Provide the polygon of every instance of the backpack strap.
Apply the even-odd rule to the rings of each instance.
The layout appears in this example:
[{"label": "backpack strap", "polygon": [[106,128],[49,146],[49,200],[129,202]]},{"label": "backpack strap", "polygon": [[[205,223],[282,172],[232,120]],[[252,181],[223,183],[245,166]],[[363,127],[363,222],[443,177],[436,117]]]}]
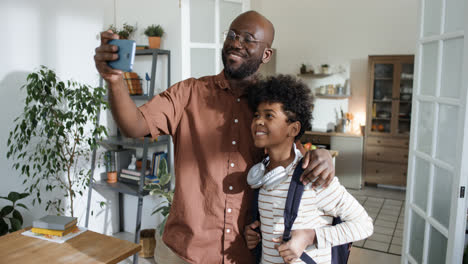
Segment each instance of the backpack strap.
[{"label": "backpack strap", "polygon": [[[258,203],[259,193],[260,189],[254,189],[254,193],[253,202],[251,208],[251,214],[252,218],[251,219],[251,223],[255,222],[256,220],[260,221],[259,213],[258,208]],[[251,251],[255,257],[255,263],[259,263],[261,262],[262,250],[262,241],[260,241],[255,248],[251,250]],[[261,235],[261,232],[259,227],[258,227],[254,230]]]},{"label": "backpack strap", "polygon": [[[285,205],[284,214],[284,226],[283,241],[286,242],[291,239],[291,229],[294,222],[297,216],[299,207],[304,190],[304,186],[300,180],[300,176],[301,176],[304,170],[302,168],[302,158],[297,164],[292,177],[289,188]],[[307,253],[303,252],[300,258],[303,261],[308,264],[317,264]]]}]

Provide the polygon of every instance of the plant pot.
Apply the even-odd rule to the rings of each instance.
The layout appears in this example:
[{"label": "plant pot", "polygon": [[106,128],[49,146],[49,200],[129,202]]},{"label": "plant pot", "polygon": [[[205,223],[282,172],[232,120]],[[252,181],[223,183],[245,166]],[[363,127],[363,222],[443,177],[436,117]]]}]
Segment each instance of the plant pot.
[{"label": "plant pot", "polygon": [[139,251],[139,256],[145,258],[153,257],[154,255],[155,248],[156,244],[155,235],[155,229],[145,229],[140,231],[140,244],[142,248],[140,252]]},{"label": "plant pot", "polygon": [[161,37],[148,37],[149,44],[149,48],[152,49],[159,49],[160,47]]},{"label": "plant pot", "polygon": [[117,181],[117,172],[115,171],[111,172],[107,172],[107,182],[110,183],[116,183]]}]

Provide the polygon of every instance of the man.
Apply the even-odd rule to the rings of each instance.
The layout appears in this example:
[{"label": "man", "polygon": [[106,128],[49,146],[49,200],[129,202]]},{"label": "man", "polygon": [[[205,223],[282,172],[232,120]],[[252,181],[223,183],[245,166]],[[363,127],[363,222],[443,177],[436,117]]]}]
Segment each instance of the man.
[{"label": "man", "polygon": [[[250,126],[253,114],[247,107],[246,90],[255,80],[260,65],[269,61],[273,52],[271,46],[274,36],[274,28],[270,21],[255,11],[250,11],[240,15],[233,21],[227,34],[222,53],[224,69],[219,75],[185,80],[174,85],[138,109],[129,95],[120,71],[109,68],[106,61],[117,59],[117,48],[106,43],[119,36],[109,31],[101,33],[101,45],[96,50],[95,60],[96,68],[109,85],[109,100],[114,118],[123,133],[130,137],[140,137],[150,134],[154,138],[164,134],[172,135],[174,141],[176,185],[173,203],[163,236],[164,243],[181,259],[181,263],[253,263],[253,259],[242,236],[245,226],[251,222],[247,215],[252,194],[245,178],[250,167],[261,159],[262,151],[255,148],[250,133]],[[325,149],[306,153],[303,166],[307,168],[303,176],[303,182],[307,183],[319,176],[315,184],[329,184],[334,175],[334,170],[330,154]]]}]

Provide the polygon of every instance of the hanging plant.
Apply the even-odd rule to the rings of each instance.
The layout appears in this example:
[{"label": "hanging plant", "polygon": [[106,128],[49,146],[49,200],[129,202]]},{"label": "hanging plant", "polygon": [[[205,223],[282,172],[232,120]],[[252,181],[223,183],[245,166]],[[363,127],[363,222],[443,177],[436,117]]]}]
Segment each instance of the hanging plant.
[{"label": "hanging plant", "polygon": [[[60,81],[55,72],[42,65],[39,70],[28,75],[27,82],[22,88],[26,90],[25,104],[23,113],[14,120],[15,128],[9,133],[7,158],[14,160],[13,166],[24,178],[25,191],[33,197],[32,204],[42,203],[43,191],[53,193],[46,201],[46,211],[55,209],[56,213],[64,214],[68,211],[74,217],[74,200],[77,195],[82,195],[88,185],[90,173],[89,159],[93,150],[97,148],[97,141],[107,134],[106,128],[101,125],[96,126],[98,117],[101,109],[108,109],[108,104],[104,99],[105,89],[101,87],[93,88],[89,86],[72,81]],[[63,199],[69,199],[69,204],[65,207]]]}]

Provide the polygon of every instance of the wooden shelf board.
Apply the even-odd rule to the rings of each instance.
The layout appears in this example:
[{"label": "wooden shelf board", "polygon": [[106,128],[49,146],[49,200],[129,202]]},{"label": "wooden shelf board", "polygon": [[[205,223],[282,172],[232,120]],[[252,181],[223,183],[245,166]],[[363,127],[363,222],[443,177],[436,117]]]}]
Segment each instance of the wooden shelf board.
[{"label": "wooden shelf board", "polygon": [[315,78],[323,78],[328,77],[334,75],[332,74],[324,74],[308,73],[300,73],[296,75],[300,77]]}]

